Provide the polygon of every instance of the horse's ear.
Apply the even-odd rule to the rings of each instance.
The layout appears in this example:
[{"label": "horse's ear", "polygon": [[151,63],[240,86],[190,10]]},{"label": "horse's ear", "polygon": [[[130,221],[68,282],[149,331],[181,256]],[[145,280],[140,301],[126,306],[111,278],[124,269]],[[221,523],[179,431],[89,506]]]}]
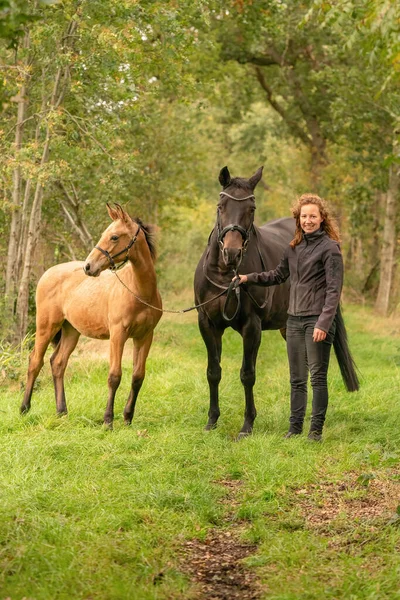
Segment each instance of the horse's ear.
[{"label": "horse's ear", "polygon": [[259,182],[262,176],[263,168],[263,166],[262,166],[248,179],[251,188],[254,190],[256,186]]},{"label": "horse's ear", "polygon": [[108,213],[110,217],[113,221],[117,220],[119,218],[116,210],[111,206],[107,203],[106,204]]},{"label": "horse's ear", "polygon": [[227,166],[226,166],[221,169],[219,176],[219,181],[222,187],[224,188],[228,186],[231,180],[231,177]]},{"label": "horse's ear", "polygon": [[114,204],[115,208],[110,206],[107,202],[107,208],[110,218],[114,221],[120,219],[128,223],[129,223],[130,219],[129,215],[125,212],[123,208],[117,203]]}]

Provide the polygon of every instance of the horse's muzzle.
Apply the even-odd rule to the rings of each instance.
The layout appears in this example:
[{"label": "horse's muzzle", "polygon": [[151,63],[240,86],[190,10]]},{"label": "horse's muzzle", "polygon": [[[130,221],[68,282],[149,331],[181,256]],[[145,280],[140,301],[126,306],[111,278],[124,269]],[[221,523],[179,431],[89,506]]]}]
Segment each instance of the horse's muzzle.
[{"label": "horse's muzzle", "polygon": [[223,248],[222,254],[224,263],[228,267],[236,268],[240,264],[242,257],[242,252],[243,252],[242,248]]},{"label": "horse's muzzle", "polygon": [[100,268],[94,269],[93,268],[90,262],[86,262],[83,268],[85,274],[91,277],[97,277],[100,275],[101,271],[101,269]]}]

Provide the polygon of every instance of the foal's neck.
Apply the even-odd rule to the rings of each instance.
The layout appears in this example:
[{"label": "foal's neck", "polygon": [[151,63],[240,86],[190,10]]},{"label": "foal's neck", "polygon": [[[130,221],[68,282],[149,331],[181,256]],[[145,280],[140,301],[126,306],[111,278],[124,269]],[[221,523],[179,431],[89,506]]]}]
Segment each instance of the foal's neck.
[{"label": "foal's neck", "polygon": [[129,254],[130,274],[132,282],[138,293],[148,296],[152,296],[155,292],[157,288],[156,275],[154,264],[147,242],[143,233],[138,239],[135,245],[137,244],[136,248]]}]

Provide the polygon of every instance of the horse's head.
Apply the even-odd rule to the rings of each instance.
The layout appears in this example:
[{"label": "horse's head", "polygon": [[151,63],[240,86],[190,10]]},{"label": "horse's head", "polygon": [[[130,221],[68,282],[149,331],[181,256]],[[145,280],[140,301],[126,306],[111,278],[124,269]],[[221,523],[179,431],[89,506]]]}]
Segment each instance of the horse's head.
[{"label": "horse's head", "polygon": [[247,247],[254,218],[255,202],[254,190],[262,175],[263,166],[259,168],[249,179],[239,178],[231,178],[228,168],[224,167],[220,172],[219,177],[223,190],[220,194],[220,199],[217,210],[217,224],[218,242],[221,248],[223,260],[226,266],[236,270],[240,264]]},{"label": "horse's head", "polygon": [[98,243],[89,254],[85,261],[84,270],[87,275],[97,277],[104,270],[108,268],[115,269],[117,265],[128,260],[130,250],[137,239],[141,229],[141,224],[134,221],[129,216],[118,203],[113,208],[107,203],[107,208],[109,215],[113,222],[103,233]]}]

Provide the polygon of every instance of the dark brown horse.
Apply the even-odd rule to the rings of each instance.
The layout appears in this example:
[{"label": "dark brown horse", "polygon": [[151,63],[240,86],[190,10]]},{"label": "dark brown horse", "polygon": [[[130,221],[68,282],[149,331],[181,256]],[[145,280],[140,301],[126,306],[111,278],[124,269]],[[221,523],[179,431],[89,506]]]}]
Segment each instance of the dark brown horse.
[{"label": "dark brown horse", "polygon": [[[154,266],[155,248],[151,227],[147,227],[139,220],[133,220],[117,203],[113,208],[107,205],[108,212],[113,222],[103,233],[97,245],[90,253],[85,262],[70,262],[55,266],[46,271],[38,283],[36,295],[36,336],[35,345],[30,357],[25,395],[20,409],[22,414],[30,410],[33,386],[43,364],[44,355],[50,342],[56,346],[50,360],[54,383],[57,414],[65,414],[67,410],[64,388],[64,374],[68,360],[81,334],[95,339],[110,339],[110,364],[108,380],[109,395],[104,420],[105,426],[112,428],[114,413],[114,399],[121,380],[121,362],[124,345],[128,338],[132,338],[134,346],[132,386],[124,411],[125,424],[130,424],[133,418],[136,401],[145,376],[145,365],[153,337],[153,331],[161,316],[161,299],[158,291]],[[108,269],[123,261],[127,263],[119,273],[118,277]]]},{"label": "dark brown horse", "polygon": [[[220,171],[219,180],[223,189],[217,209],[217,219],[206,249],[196,269],[194,286],[196,305],[205,302],[229,286],[234,274],[269,270],[277,266],[294,232],[294,220],[289,218],[278,219],[259,228],[254,225],[255,201],[254,190],[262,175],[262,167],[249,179],[231,178],[227,166]],[[243,339],[243,359],[240,374],[245,394],[245,410],[244,421],[239,437],[251,434],[256,413],[253,392],[255,381],[256,360],[263,330],[280,329],[283,335],[286,326],[289,286],[285,284],[268,288],[239,286],[232,294],[222,296],[198,309],[198,323],[208,354],[207,376],[210,390],[210,405],[206,430],[214,428],[220,415],[218,387],[221,379],[221,367],[222,337],[226,328],[230,327],[239,332]]]}]

